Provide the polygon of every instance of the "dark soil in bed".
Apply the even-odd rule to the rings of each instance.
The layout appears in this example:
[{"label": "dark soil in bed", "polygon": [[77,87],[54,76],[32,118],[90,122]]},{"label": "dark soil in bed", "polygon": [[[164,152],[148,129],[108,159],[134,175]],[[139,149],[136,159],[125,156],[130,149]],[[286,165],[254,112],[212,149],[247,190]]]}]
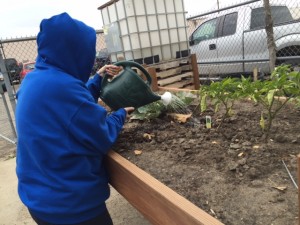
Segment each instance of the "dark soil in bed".
[{"label": "dark soil in bed", "polygon": [[[247,101],[238,102],[234,109],[235,114],[224,122],[221,127],[217,129],[221,115],[210,110],[204,114],[194,112],[191,118],[185,123],[180,123],[167,115],[163,115],[159,118],[147,122],[143,121],[129,121],[125,126],[118,140],[113,149],[130,161],[208,213],[227,225],[293,225],[298,223],[298,197],[297,190],[288,174],[283,162],[286,164],[293,177],[297,183],[297,156],[300,152],[300,111],[291,104],[281,111],[273,126],[268,142],[263,141],[263,134],[259,125],[261,108]],[[211,115],[213,124],[211,129],[206,128],[205,121],[205,115]],[[135,150],[140,151],[138,155]]]}]

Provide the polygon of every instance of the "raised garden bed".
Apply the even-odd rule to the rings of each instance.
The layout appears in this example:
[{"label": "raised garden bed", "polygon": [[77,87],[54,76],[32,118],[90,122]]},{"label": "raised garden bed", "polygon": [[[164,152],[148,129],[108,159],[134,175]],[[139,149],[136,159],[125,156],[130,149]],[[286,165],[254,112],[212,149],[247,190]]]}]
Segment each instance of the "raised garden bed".
[{"label": "raised garden bed", "polygon": [[[143,121],[132,121],[126,124],[118,140],[113,149],[127,159],[217,219],[227,225],[273,224],[278,225],[296,224],[298,220],[297,190],[293,184],[283,164],[282,159],[291,172],[292,176],[296,179],[297,165],[297,155],[300,151],[300,111],[289,103],[279,114],[274,123],[267,143],[262,138],[263,134],[259,125],[260,115],[260,106],[256,106],[251,102],[245,100],[237,102],[234,108],[235,114],[231,117],[225,120],[221,127],[217,130],[220,114],[209,110],[202,114],[196,110],[186,123],[180,123],[167,115],[163,115],[149,122]],[[206,128],[205,121],[205,115],[211,115],[213,124],[211,129]]]}]

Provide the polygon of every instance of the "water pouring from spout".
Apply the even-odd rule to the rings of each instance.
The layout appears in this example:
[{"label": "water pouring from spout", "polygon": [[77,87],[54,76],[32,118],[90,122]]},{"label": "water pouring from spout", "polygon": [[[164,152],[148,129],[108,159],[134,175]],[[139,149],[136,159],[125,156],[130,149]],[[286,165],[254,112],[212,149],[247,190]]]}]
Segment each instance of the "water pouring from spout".
[{"label": "water pouring from spout", "polygon": [[175,95],[174,95],[169,92],[165,92],[164,94],[160,96],[163,104],[170,110],[180,114],[187,114],[191,113],[186,104],[180,98]]}]

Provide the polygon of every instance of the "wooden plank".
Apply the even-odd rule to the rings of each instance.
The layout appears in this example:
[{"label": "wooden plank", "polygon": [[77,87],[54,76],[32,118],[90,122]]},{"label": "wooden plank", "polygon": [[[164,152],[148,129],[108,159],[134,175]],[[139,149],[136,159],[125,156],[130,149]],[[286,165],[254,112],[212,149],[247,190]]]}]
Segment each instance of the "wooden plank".
[{"label": "wooden plank", "polygon": [[180,65],[184,65],[189,63],[190,61],[190,59],[186,58],[188,59],[181,59],[180,64]]},{"label": "wooden plank", "polygon": [[189,62],[189,57],[184,57],[186,58],[173,59],[166,61],[162,61],[158,63],[154,64],[152,64],[149,66],[156,68],[158,70],[166,70],[172,68],[178,67],[182,64],[185,64]]},{"label": "wooden plank", "polygon": [[191,225],[222,225],[222,223],[210,215],[193,204],[189,201],[172,190],[144,171],[139,168],[118,154],[113,151],[109,151],[107,158],[107,166],[110,176],[110,184],[138,210],[154,225],[182,225],[186,224]]},{"label": "wooden plank", "polygon": [[180,61],[176,60],[176,61],[164,63],[160,65],[159,64],[159,69],[161,70],[165,70],[176,67],[179,67],[180,63]]},{"label": "wooden plank", "polygon": [[156,74],[157,78],[165,78],[173,75],[180,74],[182,70],[182,68],[180,67],[176,67],[178,68],[175,68],[167,70],[161,72],[157,72]]},{"label": "wooden plank", "polygon": [[158,93],[162,94],[166,92],[167,91],[172,92],[170,93],[185,92],[191,92],[191,93],[196,95],[199,96],[199,91],[192,89],[194,88],[188,89],[186,88],[188,87],[182,88],[166,87],[158,87]]},{"label": "wooden plank", "polygon": [[156,73],[155,68],[151,67],[147,68],[147,71],[150,75],[152,79],[151,87],[152,91],[156,91],[154,92],[158,91],[158,85]]},{"label": "wooden plank", "polygon": [[188,85],[193,83],[193,79],[187,79],[189,80],[185,80],[178,82],[168,85],[164,86],[165,87],[181,88],[183,88]]},{"label": "wooden plank", "polygon": [[192,72],[187,72],[189,73],[186,73],[172,77],[164,79],[158,81],[158,84],[161,86],[163,86],[173,83],[180,81],[184,78],[187,77],[192,77]]},{"label": "wooden plank", "polygon": [[150,66],[156,69],[156,71],[162,71],[175,67],[177,67],[181,64],[178,62],[171,61],[169,62],[161,62],[157,64],[153,64]]},{"label": "wooden plank", "polygon": [[188,71],[192,70],[192,68],[191,64],[186,64],[188,65],[182,65],[181,68],[182,71]]}]

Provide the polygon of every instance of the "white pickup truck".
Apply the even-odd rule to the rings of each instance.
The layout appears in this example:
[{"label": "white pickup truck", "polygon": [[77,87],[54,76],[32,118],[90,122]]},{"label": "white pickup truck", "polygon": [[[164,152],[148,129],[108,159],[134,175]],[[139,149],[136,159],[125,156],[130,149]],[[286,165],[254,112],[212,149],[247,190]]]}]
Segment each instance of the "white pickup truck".
[{"label": "white pickup truck", "polygon": [[[200,75],[216,76],[228,76],[229,74],[244,75],[252,73],[254,68],[257,68],[259,72],[266,73],[270,73],[269,64],[269,55],[267,43],[267,37],[265,29],[265,15],[263,5],[253,5],[243,6],[225,11],[213,18],[205,20],[192,34],[189,39],[191,52],[196,54]],[[276,47],[276,56],[280,59],[279,63],[300,64],[300,20],[295,20],[292,15],[288,7],[284,5],[272,5],[271,8],[274,26],[274,36]]]}]

